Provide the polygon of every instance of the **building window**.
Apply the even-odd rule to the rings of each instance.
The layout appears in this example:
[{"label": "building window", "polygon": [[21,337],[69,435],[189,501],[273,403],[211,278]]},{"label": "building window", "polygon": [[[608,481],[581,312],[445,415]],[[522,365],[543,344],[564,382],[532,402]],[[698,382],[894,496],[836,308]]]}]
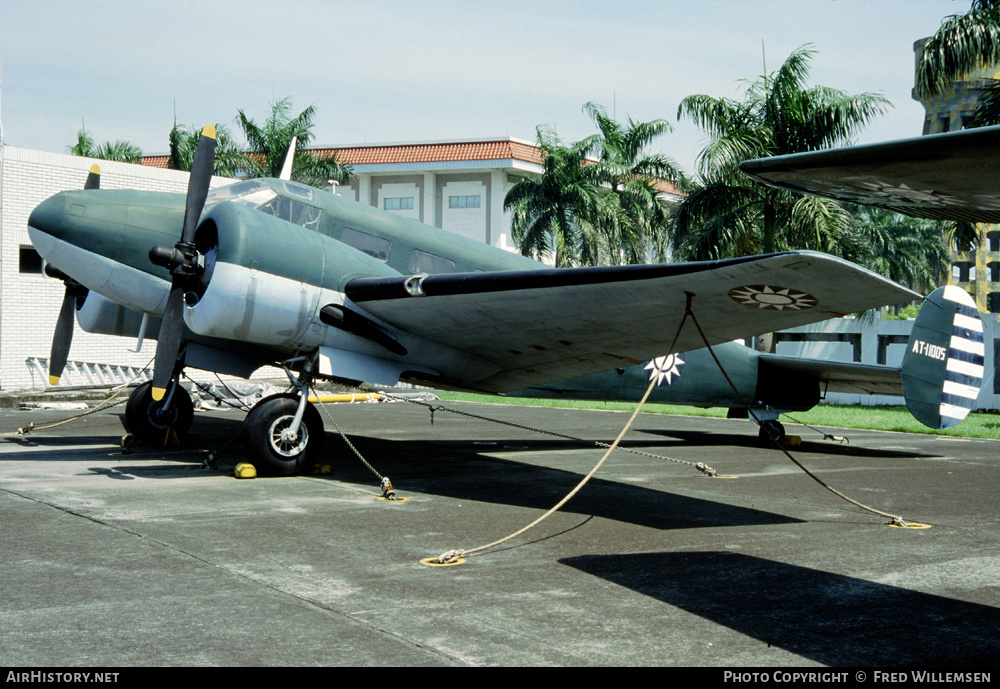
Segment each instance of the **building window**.
[{"label": "building window", "polygon": [[987,265],[988,275],[988,280],[991,282],[1000,282],[1000,263],[996,262],[992,262]]},{"label": "building window", "polygon": [[473,196],[449,196],[449,209],[481,208],[481,197],[477,195]]},{"label": "building window", "polygon": [[1000,231],[992,231],[987,234],[988,251],[993,252],[1000,251]]},{"label": "building window", "polygon": [[32,246],[19,246],[19,273],[24,274],[42,274],[43,270],[43,262],[41,257]]},{"label": "building window", "polygon": [[974,282],[976,279],[976,273],[975,264],[971,262],[961,262],[953,264],[953,279],[957,282]]},{"label": "building window", "polygon": [[414,210],[414,197],[395,197],[393,198],[384,198],[384,209],[392,211],[401,210]]},{"label": "building window", "polygon": [[987,295],[987,302],[986,306],[989,313],[1000,313],[1000,292],[992,292]]}]

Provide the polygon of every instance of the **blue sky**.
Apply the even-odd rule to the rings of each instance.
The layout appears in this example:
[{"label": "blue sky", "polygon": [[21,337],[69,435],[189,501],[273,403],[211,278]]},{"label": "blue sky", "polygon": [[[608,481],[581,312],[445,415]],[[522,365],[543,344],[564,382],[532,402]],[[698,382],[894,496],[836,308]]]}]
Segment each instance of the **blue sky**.
[{"label": "blue sky", "polygon": [[552,125],[564,140],[576,140],[593,133],[593,125],[580,108],[588,101],[598,101],[621,120],[668,118],[676,128],[653,146],[691,172],[705,139],[698,127],[676,118],[679,101],[692,93],[739,98],[741,82],[778,67],[793,49],[810,42],[818,52],[812,61],[811,83],[855,93],[877,92],[896,106],[864,132],[861,142],[920,135],[924,109],[911,98],[914,40],[932,34],[946,15],[967,11],[969,1],[921,0],[618,0],[390,1],[254,0],[198,1],[38,0],[6,6],[0,24],[0,120],[7,145],[61,152],[74,142],[82,119],[97,142],[127,138],[148,153],[164,153],[173,119],[186,126],[220,122],[238,131],[234,119],[239,108],[260,122],[274,100],[291,95],[295,113],[310,104],[317,108],[314,143],[323,145],[429,140],[504,135],[533,140],[537,125]]}]

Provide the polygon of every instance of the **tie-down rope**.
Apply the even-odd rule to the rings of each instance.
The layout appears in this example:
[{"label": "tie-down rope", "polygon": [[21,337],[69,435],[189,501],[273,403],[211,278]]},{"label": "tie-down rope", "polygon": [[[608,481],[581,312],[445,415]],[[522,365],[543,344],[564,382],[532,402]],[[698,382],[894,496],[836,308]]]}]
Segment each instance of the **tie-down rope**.
[{"label": "tie-down rope", "polygon": [[[560,509],[586,485],[610,456],[630,429],[652,391],[656,386],[663,368],[668,364],[665,360],[651,378],[650,383],[629,419],[612,444],[607,449],[602,457],[585,477],[565,496],[555,505],[542,515],[529,524],[514,532],[502,538],[485,545],[470,549],[452,549],[426,561],[427,564],[442,565],[453,564],[470,555],[490,549],[502,544],[532,529]],[[670,349],[673,351],[688,316],[693,317],[690,307],[690,298],[688,298],[688,307],[679,325]]]},{"label": "tie-down rope", "polygon": [[707,339],[691,308],[691,302],[694,295],[688,292],[687,297],[686,316],[689,315],[704,343],[720,371],[750,415],[759,426],[764,429],[768,436],[790,460],[811,478],[822,486],[836,495],[860,508],[891,520],[892,525],[902,527],[910,526],[901,516],[894,515],[863,504],[849,497],[832,487],[810,471],[796,459],[792,455],[778,440],[772,433],[770,429],[763,425],[753,410],[740,393],[717,357]]}]

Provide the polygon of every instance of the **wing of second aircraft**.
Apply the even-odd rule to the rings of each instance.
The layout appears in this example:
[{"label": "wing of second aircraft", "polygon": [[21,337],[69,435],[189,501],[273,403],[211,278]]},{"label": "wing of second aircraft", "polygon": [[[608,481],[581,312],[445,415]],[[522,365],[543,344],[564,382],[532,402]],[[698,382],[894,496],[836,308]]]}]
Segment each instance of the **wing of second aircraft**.
[{"label": "wing of second aircraft", "polygon": [[746,161],[739,166],[743,172],[764,183],[781,188],[894,211],[907,215],[932,219],[995,223],[1000,222],[1000,127],[985,127],[952,133],[925,136],[890,142],[803,153]]}]

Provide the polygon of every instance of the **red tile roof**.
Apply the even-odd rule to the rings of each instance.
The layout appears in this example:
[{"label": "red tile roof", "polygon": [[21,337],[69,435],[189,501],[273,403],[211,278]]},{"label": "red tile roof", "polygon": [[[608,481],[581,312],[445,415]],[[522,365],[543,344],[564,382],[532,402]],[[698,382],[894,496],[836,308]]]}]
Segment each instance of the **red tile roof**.
[{"label": "red tile roof", "polygon": [[541,150],[532,145],[510,140],[476,142],[453,142],[326,148],[311,149],[318,153],[325,154],[333,153],[340,162],[352,165],[416,163],[433,162],[502,160],[513,159],[539,164],[543,161]]},{"label": "red tile roof", "polygon": [[[314,148],[309,151],[325,155],[333,154],[339,162],[350,165],[395,164],[470,161],[515,160],[541,165],[544,159],[541,149],[534,145],[509,139],[474,142],[441,142]],[[169,156],[144,156],[143,164],[152,167],[167,168]],[[660,180],[656,186],[662,192],[678,195],[683,194],[675,185],[666,180]]]}]

